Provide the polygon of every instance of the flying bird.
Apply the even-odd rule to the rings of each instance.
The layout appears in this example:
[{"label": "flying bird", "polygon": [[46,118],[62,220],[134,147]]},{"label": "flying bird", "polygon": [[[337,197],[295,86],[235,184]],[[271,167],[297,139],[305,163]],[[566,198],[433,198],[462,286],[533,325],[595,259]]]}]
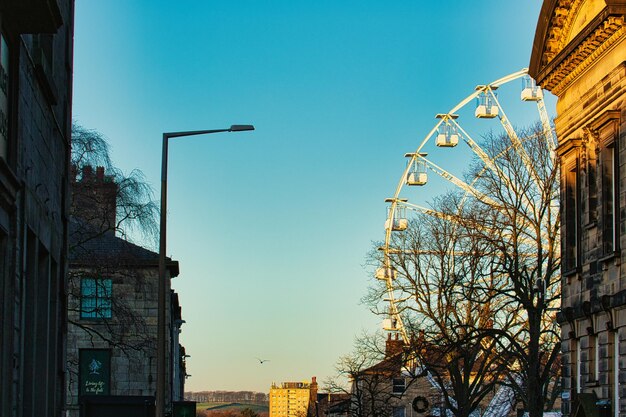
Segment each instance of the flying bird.
[{"label": "flying bird", "polygon": [[261,359],[257,357],[256,359],[261,363],[259,364],[262,364],[269,361],[268,359]]}]

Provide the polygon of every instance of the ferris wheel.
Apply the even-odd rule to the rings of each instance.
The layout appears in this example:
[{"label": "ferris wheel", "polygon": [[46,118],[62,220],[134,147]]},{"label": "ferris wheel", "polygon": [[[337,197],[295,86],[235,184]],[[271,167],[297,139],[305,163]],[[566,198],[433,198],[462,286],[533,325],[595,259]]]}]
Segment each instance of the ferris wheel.
[{"label": "ferris wheel", "polygon": [[[522,122],[529,118],[534,122],[539,118],[543,135],[553,158],[556,141],[544,101],[542,90],[528,74],[527,68],[487,84],[477,86],[474,91],[445,113],[435,115],[437,121],[414,151],[406,154],[407,162],[392,197],[386,199],[387,213],[384,244],[380,249],[382,253],[381,263],[375,274],[376,279],[384,282],[385,292],[384,302],[388,304],[388,315],[383,321],[383,330],[401,335],[406,344],[410,342],[410,335],[403,321],[396,282],[399,272],[393,267],[392,256],[394,249],[392,242],[393,235],[407,230],[412,212],[440,217],[440,213],[425,205],[426,200],[435,195],[440,194],[443,186],[459,190],[489,204],[492,200],[490,196],[474,188],[472,182],[462,179],[463,175],[459,170],[468,165],[468,158],[479,162],[484,172],[488,170],[500,177],[503,186],[512,186],[504,173],[500,171],[494,158],[489,156],[476,140],[484,132],[498,130],[510,140],[510,145],[518,155],[531,178],[538,181],[532,159],[523,147],[523,139],[518,134],[509,115],[521,116]],[[502,107],[507,102],[507,108]]]}]

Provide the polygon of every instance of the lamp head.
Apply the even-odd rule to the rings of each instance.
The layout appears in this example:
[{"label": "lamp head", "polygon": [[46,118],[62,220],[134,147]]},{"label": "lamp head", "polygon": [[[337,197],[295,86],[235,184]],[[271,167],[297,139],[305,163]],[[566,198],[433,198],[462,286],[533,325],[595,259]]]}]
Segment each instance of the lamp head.
[{"label": "lamp head", "polygon": [[229,130],[229,131],[233,132],[244,131],[256,130],[255,129],[253,125],[232,125]]}]

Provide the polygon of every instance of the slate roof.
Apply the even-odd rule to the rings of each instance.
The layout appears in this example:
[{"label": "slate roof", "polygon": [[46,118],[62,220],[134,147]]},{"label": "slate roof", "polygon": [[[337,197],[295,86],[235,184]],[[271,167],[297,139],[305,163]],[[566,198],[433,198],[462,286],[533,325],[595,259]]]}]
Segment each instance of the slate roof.
[{"label": "slate roof", "polygon": [[[113,231],[100,232],[93,226],[88,223],[72,216],[70,223],[70,231],[69,235],[70,247],[69,259],[72,266],[92,266],[96,263],[101,264],[113,263],[117,265],[134,266],[158,266],[159,254],[134,244],[115,235]],[[179,271],[178,261],[166,257],[166,263],[172,277],[178,276]]]}]

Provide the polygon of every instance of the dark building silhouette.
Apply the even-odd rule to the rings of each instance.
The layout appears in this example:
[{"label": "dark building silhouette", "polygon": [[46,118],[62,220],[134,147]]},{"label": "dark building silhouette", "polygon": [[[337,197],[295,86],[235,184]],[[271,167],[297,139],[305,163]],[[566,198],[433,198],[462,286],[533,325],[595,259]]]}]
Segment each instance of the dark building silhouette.
[{"label": "dark building silhouette", "polygon": [[8,417],[61,416],[64,402],[65,281],[69,206],[69,175],[73,57],[73,28],[74,2],[70,0],[0,0],[0,416]]},{"label": "dark building silhouette", "polygon": [[[159,266],[158,254],[128,241],[117,235],[118,186],[113,177],[106,175],[104,167],[84,166],[80,173],[74,173],[72,184],[72,214],[70,219],[68,293],[67,384],[67,417],[79,417],[81,407],[89,403],[90,410],[102,412],[114,395],[118,404],[127,406],[138,401],[147,401],[154,405],[156,386],[156,356]],[[185,352],[179,341],[182,324],[182,311],[178,296],[170,287],[169,278],[166,287],[170,297],[166,313],[166,326],[168,330],[166,356],[168,389],[166,393],[166,403],[183,400],[184,382],[186,377]],[[176,277],[179,272],[179,263],[168,258],[166,263],[168,278]],[[98,372],[90,372],[95,366]]]},{"label": "dark building silhouette", "polygon": [[114,178],[105,174],[105,167],[97,167],[94,173],[93,167],[88,165],[82,168],[79,181],[77,179],[79,173],[75,172],[73,167],[72,198],[72,212],[81,211],[81,219],[97,229],[103,231],[107,230],[111,231],[116,229],[116,218],[118,185],[114,182]]}]

